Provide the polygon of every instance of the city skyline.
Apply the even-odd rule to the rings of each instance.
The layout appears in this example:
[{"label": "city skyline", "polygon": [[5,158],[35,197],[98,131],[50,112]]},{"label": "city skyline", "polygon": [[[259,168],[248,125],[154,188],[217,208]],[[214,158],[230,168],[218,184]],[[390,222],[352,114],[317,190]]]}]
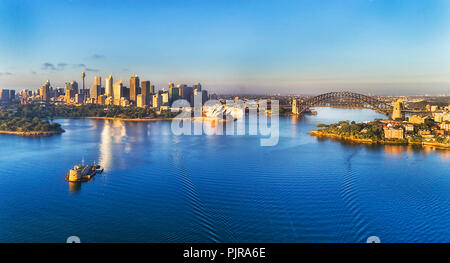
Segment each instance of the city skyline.
[{"label": "city skyline", "polygon": [[235,93],[250,94],[269,93],[292,94],[314,94],[332,90],[356,90],[364,93],[393,95],[434,94],[447,94],[450,87],[450,55],[447,51],[450,41],[450,1],[350,1],[344,6],[335,1],[288,1],[281,6],[275,1],[256,2],[196,1],[186,5],[179,1],[161,2],[132,1],[124,3],[109,1],[45,1],[39,2],[6,0],[0,8],[0,89],[37,89],[47,78],[56,86],[64,87],[65,82],[75,80],[82,84],[79,72],[86,71],[86,87],[91,87],[97,74],[104,79],[111,74],[115,79],[127,82],[131,75],[138,74],[150,80],[157,89],[167,87],[167,83],[202,83],[212,92],[220,94]]}]

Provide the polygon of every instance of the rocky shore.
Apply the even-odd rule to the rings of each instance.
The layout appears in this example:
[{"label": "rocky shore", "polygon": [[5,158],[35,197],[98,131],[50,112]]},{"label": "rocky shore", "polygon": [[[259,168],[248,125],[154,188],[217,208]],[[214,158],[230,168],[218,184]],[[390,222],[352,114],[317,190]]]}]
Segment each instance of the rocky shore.
[{"label": "rocky shore", "polygon": [[309,133],[311,135],[317,137],[330,138],[344,141],[357,143],[364,144],[373,144],[396,145],[417,145],[430,146],[440,148],[450,149],[450,145],[446,144],[443,144],[435,142],[415,142],[404,140],[406,141],[388,141],[382,140],[362,139],[356,138],[352,136],[344,136],[323,131],[318,130],[314,130]]}]

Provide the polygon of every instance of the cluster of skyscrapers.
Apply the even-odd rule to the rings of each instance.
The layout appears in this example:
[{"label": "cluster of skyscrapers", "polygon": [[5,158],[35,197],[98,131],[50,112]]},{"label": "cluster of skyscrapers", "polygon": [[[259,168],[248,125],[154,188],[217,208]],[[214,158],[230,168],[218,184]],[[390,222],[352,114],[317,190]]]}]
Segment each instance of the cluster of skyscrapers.
[{"label": "cluster of skyscrapers", "polygon": [[90,89],[86,89],[84,84],[85,72],[82,73],[83,85],[80,90],[76,81],[66,82],[64,88],[53,88],[48,80],[34,93],[27,90],[22,91],[19,96],[21,103],[29,103],[38,100],[46,102],[52,101],[56,103],[77,104],[89,104],[111,105],[126,106],[133,105],[139,107],[150,107],[159,108],[165,106],[169,107],[173,101],[180,99],[185,99],[193,105],[194,97],[201,96],[203,102],[207,101],[209,97],[207,91],[203,90],[200,83],[190,86],[183,84],[179,84],[169,83],[167,90],[163,89],[158,91],[155,90],[155,86],[148,80],[140,81],[139,75],[131,75],[129,81],[129,87],[125,86],[122,80],[115,82],[113,80],[113,76],[109,75],[105,80],[103,85],[101,76],[95,76],[93,85]]}]

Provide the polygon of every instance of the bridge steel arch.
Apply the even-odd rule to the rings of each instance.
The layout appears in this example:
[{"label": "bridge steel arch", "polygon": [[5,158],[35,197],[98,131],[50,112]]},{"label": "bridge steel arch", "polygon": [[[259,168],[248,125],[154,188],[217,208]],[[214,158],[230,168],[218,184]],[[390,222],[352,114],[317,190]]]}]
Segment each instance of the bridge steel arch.
[{"label": "bridge steel arch", "polygon": [[392,106],[373,97],[357,93],[345,91],[343,92],[331,92],[322,94],[311,98],[299,103],[295,105],[297,107],[296,112],[298,114],[303,114],[308,108],[321,105],[326,101],[332,102],[341,99],[351,99],[354,103],[364,107],[371,108],[375,110],[380,111],[386,114],[391,110]]}]

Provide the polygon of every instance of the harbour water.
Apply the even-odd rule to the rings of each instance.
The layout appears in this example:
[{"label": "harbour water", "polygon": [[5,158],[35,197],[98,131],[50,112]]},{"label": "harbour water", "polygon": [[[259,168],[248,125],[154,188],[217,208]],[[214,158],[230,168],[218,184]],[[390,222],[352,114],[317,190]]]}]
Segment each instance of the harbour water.
[{"label": "harbour water", "polygon": [[[450,242],[450,150],[438,150],[400,146],[372,146],[349,144],[313,137],[307,134],[319,123],[332,123],[341,120],[365,121],[385,117],[369,110],[318,108],[318,115],[299,120],[291,117],[280,117],[280,137],[278,146],[261,148],[259,136],[176,136],[171,133],[170,122],[128,122],[107,120],[73,119],[56,120],[67,131],[60,135],[39,138],[0,135],[0,242],[64,242],[70,236],[79,236],[82,242],[364,242],[370,236],[378,236],[382,242]],[[105,170],[88,183],[67,183],[63,177],[72,166],[83,158],[88,162],[97,161]]]}]

